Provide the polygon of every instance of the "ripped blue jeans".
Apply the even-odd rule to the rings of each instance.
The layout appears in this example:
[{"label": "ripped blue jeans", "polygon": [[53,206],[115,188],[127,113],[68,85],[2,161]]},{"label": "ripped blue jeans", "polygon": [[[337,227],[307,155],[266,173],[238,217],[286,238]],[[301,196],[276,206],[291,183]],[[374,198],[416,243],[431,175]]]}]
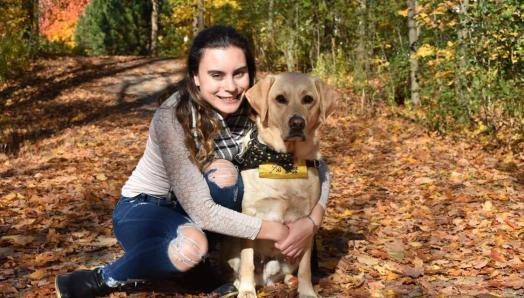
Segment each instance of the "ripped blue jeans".
[{"label": "ripped blue jeans", "polygon": [[[118,259],[102,268],[102,277],[109,286],[114,287],[126,284],[134,281],[168,279],[183,273],[174,266],[168,256],[168,247],[170,242],[177,237],[178,228],[183,225],[193,225],[192,221],[176,200],[172,201],[144,194],[133,197],[121,197],[113,212],[113,229],[117,239],[124,250],[124,255]],[[209,173],[204,175],[209,187],[212,198],[216,203],[233,210],[240,211],[243,192],[243,183],[239,174],[235,185],[222,188],[209,179]],[[214,233],[206,232],[210,248],[220,237]]]}]

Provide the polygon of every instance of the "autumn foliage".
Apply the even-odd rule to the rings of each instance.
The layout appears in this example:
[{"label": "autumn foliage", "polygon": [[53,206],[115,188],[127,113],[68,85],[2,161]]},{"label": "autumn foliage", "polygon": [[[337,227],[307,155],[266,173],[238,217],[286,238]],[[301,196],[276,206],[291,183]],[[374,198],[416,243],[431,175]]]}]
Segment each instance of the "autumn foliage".
[{"label": "autumn foliage", "polygon": [[89,0],[73,0],[69,1],[63,0],[40,0],[40,31],[42,35],[51,41],[65,41],[69,46],[74,46],[74,41],[73,37],[75,30],[76,24],[86,5],[88,4]]}]

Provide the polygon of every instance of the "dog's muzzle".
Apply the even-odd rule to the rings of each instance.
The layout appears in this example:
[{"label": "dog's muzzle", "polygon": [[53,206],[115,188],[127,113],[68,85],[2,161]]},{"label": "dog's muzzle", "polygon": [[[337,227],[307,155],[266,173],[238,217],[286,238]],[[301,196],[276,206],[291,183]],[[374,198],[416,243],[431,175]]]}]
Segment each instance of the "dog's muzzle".
[{"label": "dog's muzzle", "polygon": [[305,135],[304,131],[305,127],[305,119],[302,117],[298,115],[294,115],[288,120],[289,131],[288,136],[285,138],[287,142],[288,141],[294,140],[303,141],[305,140]]}]

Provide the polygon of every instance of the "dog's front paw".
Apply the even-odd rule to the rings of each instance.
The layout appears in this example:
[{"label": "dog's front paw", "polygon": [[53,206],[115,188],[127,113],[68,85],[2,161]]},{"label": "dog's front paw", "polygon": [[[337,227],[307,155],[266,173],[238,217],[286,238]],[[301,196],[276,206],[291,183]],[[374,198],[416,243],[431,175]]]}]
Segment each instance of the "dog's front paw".
[{"label": "dog's front paw", "polygon": [[257,298],[256,291],[254,288],[252,289],[240,289],[237,297],[240,298]]},{"label": "dog's front paw", "polygon": [[298,291],[299,295],[299,298],[317,298],[319,297],[313,289],[313,288],[306,289],[302,288],[299,287]]},{"label": "dog's front paw", "polygon": [[320,296],[318,296],[314,293],[310,294],[299,294],[299,298],[317,298]]}]

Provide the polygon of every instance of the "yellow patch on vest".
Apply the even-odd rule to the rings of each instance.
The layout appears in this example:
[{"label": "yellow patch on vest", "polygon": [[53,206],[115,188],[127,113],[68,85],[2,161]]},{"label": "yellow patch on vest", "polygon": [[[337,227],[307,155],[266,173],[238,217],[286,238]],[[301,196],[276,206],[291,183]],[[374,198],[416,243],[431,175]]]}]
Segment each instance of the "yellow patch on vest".
[{"label": "yellow patch on vest", "polygon": [[259,172],[259,177],[263,178],[282,179],[286,179],[307,178],[308,176],[308,172],[307,167],[305,163],[295,164],[291,171],[287,172],[284,168],[276,164],[270,163],[263,163],[265,164],[260,164],[258,168]]}]

